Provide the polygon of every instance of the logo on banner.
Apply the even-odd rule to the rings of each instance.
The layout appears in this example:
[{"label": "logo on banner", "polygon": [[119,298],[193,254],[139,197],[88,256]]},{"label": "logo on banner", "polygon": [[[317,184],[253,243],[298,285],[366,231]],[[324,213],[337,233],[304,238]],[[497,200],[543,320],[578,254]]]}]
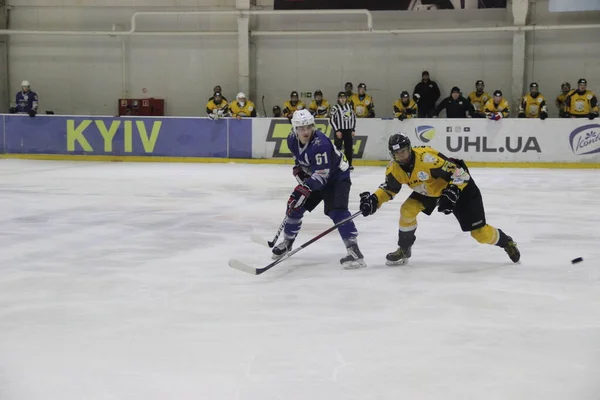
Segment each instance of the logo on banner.
[{"label": "logo on banner", "polygon": [[460,152],[489,153],[502,152],[506,151],[511,153],[526,152],[535,151],[533,152],[541,153],[542,151],[536,137],[531,136],[529,137],[505,137],[504,146],[497,147],[492,147],[488,145],[488,137],[484,136],[447,136],[446,141],[446,147],[449,152]]},{"label": "logo on banner", "polygon": [[449,133],[460,133],[464,132],[467,133],[471,131],[470,127],[468,126],[447,126],[446,128],[446,132]]},{"label": "logo on banner", "polygon": [[435,136],[435,129],[433,126],[427,125],[420,125],[415,128],[415,133],[418,139],[425,143],[427,143],[431,141]]},{"label": "logo on banner", "polygon": [[571,147],[574,154],[579,155],[586,155],[600,152],[600,124],[592,124],[580,127],[571,132],[569,138]]},{"label": "logo on banner", "polygon": [[[270,121],[269,129],[266,140],[268,142],[275,142],[275,146],[273,152],[272,157],[291,157],[291,152],[287,144],[287,138],[292,129],[292,125],[287,120],[279,119]],[[353,158],[362,158],[365,150],[367,140],[367,136],[356,135],[354,138],[353,153]],[[335,139],[335,134],[332,130],[328,120],[315,119],[315,128],[322,132],[331,140]]]}]

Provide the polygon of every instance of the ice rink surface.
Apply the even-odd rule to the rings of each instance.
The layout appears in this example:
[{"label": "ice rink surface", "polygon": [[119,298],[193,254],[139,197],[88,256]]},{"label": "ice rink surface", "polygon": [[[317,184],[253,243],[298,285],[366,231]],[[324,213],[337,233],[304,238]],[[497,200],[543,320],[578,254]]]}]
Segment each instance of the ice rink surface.
[{"label": "ice rink surface", "polygon": [[[0,160],[1,249],[0,254],[0,400],[102,399],[355,400],[395,399],[420,400],[596,400],[600,398],[600,172],[592,170],[471,169],[484,197],[488,222],[512,235],[522,251],[522,264],[514,266],[500,248],[482,245],[461,231],[453,216],[421,215],[411,262],[405,267],[385,267],[384,255],[396,247],[399,207],[409,190],[368,218],[357,218],[360,245],[369,267],[363,270],[341,270],[338,259],[346,252],[336,231],[259,277],[228,268],[227,262],[232,256],[262,267],[270,262],[270,250],[249,241],[253,230],[270,240],[282,218],[286,201],[295,184],[289,165],[101,163]],[[375,189],[384,179],[384,167],[357,167],[352,179],[351,212],[358,210],[358,192]],[[298,242],[302,243],[331,225],[321,208],[306,216]],[[570,259],[582,256],[585,262],[572,266]]]}]

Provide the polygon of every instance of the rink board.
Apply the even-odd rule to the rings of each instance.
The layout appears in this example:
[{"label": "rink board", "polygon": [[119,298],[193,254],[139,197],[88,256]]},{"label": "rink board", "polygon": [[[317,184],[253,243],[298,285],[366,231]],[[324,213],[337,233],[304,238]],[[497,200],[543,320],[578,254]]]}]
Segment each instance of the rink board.
[{"label": "rink board", "polygon": [[[2,115],[2,137],[0,151],[5,158],[67,159],[102,161],[205,162],[292,163],[286,140],[291,128],[287,119],[260,118],[244,120],[171,117],[149,118],[132,118],[81,116],[40,116]],[[540,120],[506,119],[499,121],[491,121],[484,119],[440,119],[423,120],[363,119],[357,121],[354,151],[355,165],[385,165],[389,157],[387,142],[389,135],[398,132],[407,133],[415,146],[431,146],[448,156],[466,159],[473,165],[486,166],[600,168],[600,123],[586,119],[554,119]],[[334,134],[327,120],[317,120],[317,127],[332,139]]]}]

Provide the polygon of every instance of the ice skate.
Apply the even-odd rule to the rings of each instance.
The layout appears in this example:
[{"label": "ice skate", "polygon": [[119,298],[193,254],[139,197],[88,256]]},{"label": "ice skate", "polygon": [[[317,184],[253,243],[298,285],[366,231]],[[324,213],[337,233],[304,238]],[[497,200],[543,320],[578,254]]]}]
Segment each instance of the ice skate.
[{"label": "ice skate", "polygon": [[284,240],[272,249],[272,259],[276,260],[282,257],[290,251],[291,251],[293,243],[294,243],[294,239],[288,240],[289,239],[284,239]]},{"label": "ice skate", "polygon": [[515,263],[518,263],[520,259],[520,252],[518,248],[517,249],[517,245],[509,235],[507,245],[503,248],[508,255],[511,260]]},{"label": "ice skate", "polygon": [[340,263],[344,269],[354,269],[363,268],[367,266],[364,260],[364,257],[360,251],[357,244],[353,244],[347,248],[348,255],[340,259]]},{"label": "ice skate", "polygon": [[388,253],[386,256],[386,265],[391,266],[403,265],[407,263],[408,260],[411,256],[411,247],[405,250],[399,247],[395,252]]}]

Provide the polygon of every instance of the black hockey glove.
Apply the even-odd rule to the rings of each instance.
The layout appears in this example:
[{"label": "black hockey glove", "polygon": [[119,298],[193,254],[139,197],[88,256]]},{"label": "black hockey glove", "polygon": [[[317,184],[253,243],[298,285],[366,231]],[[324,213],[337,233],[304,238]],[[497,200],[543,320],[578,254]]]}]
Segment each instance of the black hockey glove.
[{"label": "black hockey glove", "polygon": [[30,117],[35,117],[37,112],[35,111],[37,110],[33,110],[33,109],[28,112],[28,113]]},{"label": "black hockey glove", "polygon": [[518,118],[526,118],[526,114],[524,113],[519,113],[518,116]]},{"label": "black hockey glove", "polygon": [[16,114],[17,112],[17,108],[15,107],[10,107],[9,109],[9,113],[12,114]]},{"label": "black hockey glove", "polygon": [[402,114],[397,118],[401,121],[405,120],[407,117],[405,113]]},{"label": "black hockey glove", "polygon": [[438,204],[438,211],[443,213],[447,215],[452,213],[455,205],[459,197],[460,193],[460,189],[456,186],[451,184],[446,187],[442,192]]},{"label": "black hockey glove", "polygon": [[589,119],[592,120],[596,118],[597,117],[596,113],[589,113],[588,116]]},{"label": "black hockey glove", "polygon": [[545,112],[541,112],[540,114],[540,118],[541,120],[545,120],[548,116],[549,115]]},{"label": "black hockey glove", "polygon": [[289,216],[293,211],[303,207],[311,193],[311,189],[305,185],[297,185],[293,192],[290,196],[287,203],[288,208],[287,213]]},{"label": "black hockey glove", "polygon": [[360,210],[365,217],[374,214],[377,210],[378,201],[377,197],[369,192],[360,193]]},{"label": "black hockey glove", "polygon": [[293,167],[293,174],[299,184],[303,184],[306,180],[310,178],[310,175],[304,171],[302,167],[298,165],[297,165]]}]

